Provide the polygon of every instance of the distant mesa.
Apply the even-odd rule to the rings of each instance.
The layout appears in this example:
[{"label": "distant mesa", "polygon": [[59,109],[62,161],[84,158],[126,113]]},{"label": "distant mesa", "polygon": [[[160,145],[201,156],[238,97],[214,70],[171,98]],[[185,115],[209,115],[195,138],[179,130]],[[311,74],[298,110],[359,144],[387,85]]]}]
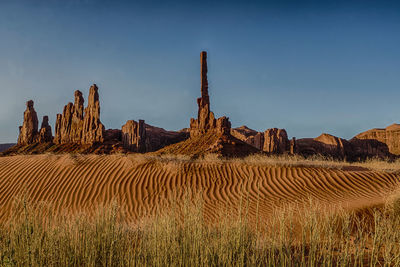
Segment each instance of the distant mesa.
[{"label": "distant mesa", "polygon": [[232,128],[228,117],[224,116],[216,118],[210,107],[210,100],[208,82],[207,52],[203,51],[200,55],[200,89],[201,95],[197,100],[198,111],[197,118],[190,118],[190,127],[179,131],[169,131],[146,124],[144,120],[129,120],[119,129],[106,129],[100,119],[99,89],[95,83],[89,88],[88,105],[84,108],[84,100],[82,92],[77,89],[74,93],[74,101],[65,105],[61,114],[57,114],[53,137],[51,127],[48,122],[48,116],[43,117],[40,129],[37,114],[32,100],[27,101],[22,125],[19,129],[18,143],[1,154],[6,155],[24,153],[30,154],[47,152],[64,153],[74,152],[83,153],[114,153],[118,152],[127,153],[131,152],[142,153],[157,151],[158,154],[170,153],[200,156],[209,153],[215,153],[225,156],[244,156],[254,153],[277,154],[297,154],[305,156],[318,155],[341,159],[358,160],[371,157],[392,158],[400,155],[400,124],[394,124],[384,129],[373,129],[359,134],[350,140],[347,140],[324,133],[315,138],[289,139],[286,129],[270,128],[262,132],[255,131],[245,126]]},{"label": "distant mesa", "polygon": [[2,143],[4,144],[0,144],[0,153],[7,150],[12,147],[16,145],[15,143]]}]

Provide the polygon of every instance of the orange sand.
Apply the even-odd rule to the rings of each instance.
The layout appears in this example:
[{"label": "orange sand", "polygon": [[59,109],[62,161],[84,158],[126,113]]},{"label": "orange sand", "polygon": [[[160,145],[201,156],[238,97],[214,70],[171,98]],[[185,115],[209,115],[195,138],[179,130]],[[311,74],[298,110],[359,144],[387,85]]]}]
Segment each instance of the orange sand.
[{"label": "orange sand", "polygon": [[0,220],[9,216],[14,197],[25,195],[32,201],[44,201],[53,203],[56,211],[66,210],[72,212],[90,212],[99,204],[106,204],[116,200],[129,219],[135,219],[147,214],[154,214],[158,211],[166,211],[173,205],[183,206],[186,192],[201,194],[204,201],[205,216],[209,219],[215,219],[221,210],[227,208],[238,209],[239,205],[248,206],[249,215],[268,216],[274,206],[312,197],[324,203],[333,204],[339,203],[354,208],[381,203],[398,185],[399,178],[394,174],[372,171],[349,171],[309,167],[281,167],[256,164],[209,162],[195,162],[171,160],[151,160],[142,156],[124,155],[52,155],[24,155],[5,157],[0,157]]}]

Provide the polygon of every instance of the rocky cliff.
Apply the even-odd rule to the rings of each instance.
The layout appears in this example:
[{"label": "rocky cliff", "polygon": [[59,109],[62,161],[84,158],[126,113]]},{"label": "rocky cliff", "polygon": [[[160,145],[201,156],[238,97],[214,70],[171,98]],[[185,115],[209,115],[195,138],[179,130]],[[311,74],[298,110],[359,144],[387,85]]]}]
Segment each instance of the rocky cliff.
[{"label": "rocky cliff", "polygon": [[272,128],[267,130],[264,133],[264,140],[263,151],[267,153],[274,154],[279,154],[288,153],[290,150],[290,143],[285,129]]},{"label": "rocky cliff", "polygon": [[[355,136],[351,141],[354,143],[362,143],[358,140],[374,140],[381,143],[386,144],[390,153],[396,155],[400,155],[400,124],[393,124],[383,129],[372,129],[361,133]],[[364,141],[365,144],[369,142]]]},{"label": "rocky cliff", "polygon": [[296,145],[295,139],[289,141],[287,133],[285,129],[281,129],[275,128],[268,129],[264,132],[258,132],[249,128],[245,126],[240,126],[242,127],[235,128],[231,130],[232,135],[241,140],[252,146],[260,151],[270,154],[274,154],[295,153]]},{"label": "rocky cliff", "polygon": [[144,120],[139,120],[139,122],[137,122],[133,120],[128,120],[126,124],[122,126],[122,141],[124,148],[125,148],[131,151],[140,152],[145,152],[146,150],[146,132]]}]

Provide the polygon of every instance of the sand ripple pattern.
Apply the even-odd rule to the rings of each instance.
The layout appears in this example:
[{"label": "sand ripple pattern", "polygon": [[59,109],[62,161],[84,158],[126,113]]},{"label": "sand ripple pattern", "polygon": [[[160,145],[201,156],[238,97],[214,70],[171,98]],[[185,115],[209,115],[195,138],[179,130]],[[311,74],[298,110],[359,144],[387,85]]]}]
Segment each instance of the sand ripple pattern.
[{"label": "sand ripple pattern", "polygon": [[151,160],[129,155],[85,155],[46,155],[24,156],[0,157],[0,219],[5,219],[9,214],[15,197],[24,195],[35,201],[45,201],[53,204],[56,211],[67,210],[73,212],[91,212],[98,205],[117,201],[129,219],[135,219],[147,215],[170,210],[169,207],[182,207],[185,200],[193,200],[194,195],[202,197],[206,217],[214,220],[222,209],[236,209],[240,206],[246,206],[250,214],[268,215],[274,206],[306,199],[312,197],[326,203],[343,203],[351,207],[359,207],[381,202],[392,191],[398,187],[399,177],[395,174],[371,171],[347,171],[308,167],[283,167],[237,163],[205,163],[181,161],[163,161]]}]

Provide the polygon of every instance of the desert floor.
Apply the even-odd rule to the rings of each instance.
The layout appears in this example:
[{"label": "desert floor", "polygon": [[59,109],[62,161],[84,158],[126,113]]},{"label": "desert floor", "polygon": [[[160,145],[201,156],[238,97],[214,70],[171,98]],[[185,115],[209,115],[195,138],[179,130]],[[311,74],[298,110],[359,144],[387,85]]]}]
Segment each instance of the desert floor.
[{"label": "desert floor", "polygon": [[133,221],[144,216],[170,212],[172,208],[181,208],[187,200],[203,204],[205,218],[209,220],[217,219],[220,214],[244,208],[250,216],[269,216],[273,208],[290,203],[299,203],[310,198],[328,206],[340,206],[351,209],[381,204],[396,191],[399,184],[399,176],[397,172],[377,171],[355,166],[325,166],[321,164],[276,164],[259,160],[193,160],[177,157],[173,158],[136,155],[21,155],[0,158],[0,220],[9,217],[15,198],[26,198],[34,202],[43,201],[51,204],[56,212],[69,212],[73,213],[92,212],[96,206],[117,202],[127,220]]}]

